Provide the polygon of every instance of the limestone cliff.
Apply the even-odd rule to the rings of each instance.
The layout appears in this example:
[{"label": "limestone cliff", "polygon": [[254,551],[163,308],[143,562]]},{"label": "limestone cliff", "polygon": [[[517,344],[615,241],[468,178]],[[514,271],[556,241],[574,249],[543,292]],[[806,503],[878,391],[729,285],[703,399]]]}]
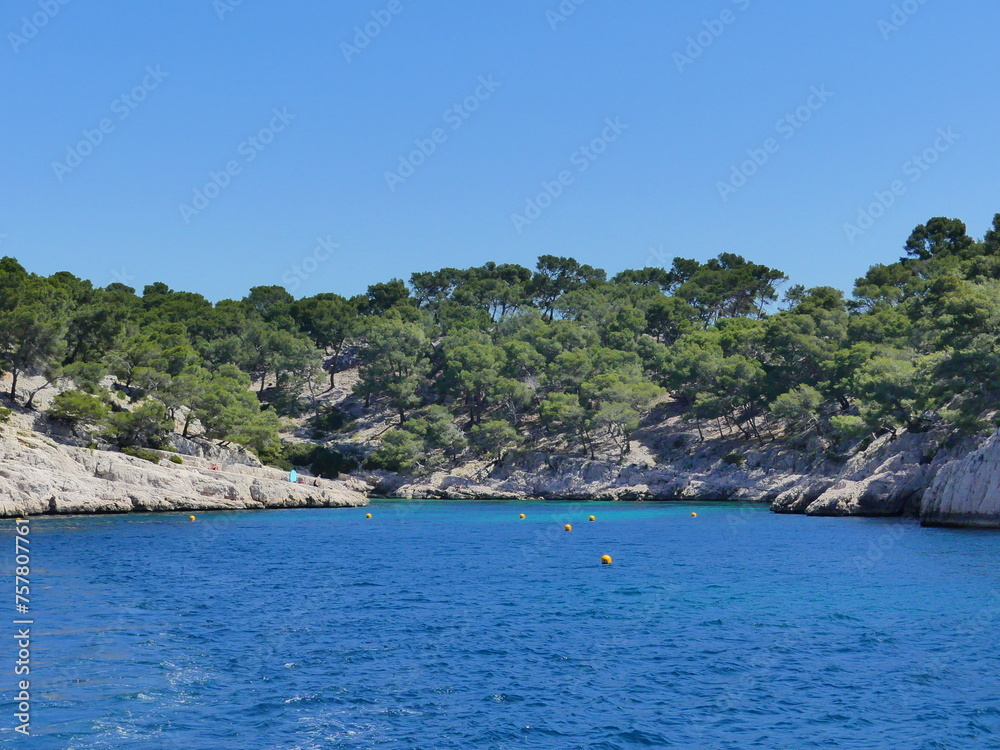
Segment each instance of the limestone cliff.
[{"label": "limestone cliff", "polygon": [[978,449],[965,457],[948,462],[937,474],[924,495],[920,516],[922,524],[930,526],[946,526],[996,528],[1000,527],[1000,430]]},{"label": "limestone cliff", "polygon": [[[775,443],[763,446],[724,444],[668,454],[640,463],[620,463],[535,453],[524,454],[496,466],[468,464],[416,478],[375,471],[362,476],[375,494],[408,498],[537,498],[600,500],[723,500],[770,504],[772,511],[820,516],[920,516],[926,524],[991,527],[1000,528],[1000,437],[995,436],[982,448],[975,451],[975,441],[954,441],[943,431],[886,436],[844,458],[818,450],[802,450]],[[733,459],[736,446],[744,451]]]},{"label": "limestone cliff", "polygon": [[49,437],[13,424],[0,429],[0,517],[48,514],[108,513],[142,511],[175,511],[310,507],[348,507],[368,504],[367,498],[348,483],[317,480],[317,485],[289,483],[284,472],[263,467],[239,453],[226,454],[215,447],[214,459],[184,454],[181,465],[164,459],[158,464],[110,451],[93,450],[56,443]]},{"label": "limestone cliff", "polygon": [[[290,484],[284,472],[262,466],[252,454],[203,441],[172,437],[176,454],[163,453],[159,465],[115,452],[74,447],[69,436],[53,434],[50,424],[40,433],[28,414],[17,414],[11,424],[0,427],[0,516],[113,512],[306,507],[344,507],[365,505],[369,494],[408,498],[533,498],[599,500],[722,500],[769,504],[774,512],[834,516],[919,516],[926,525],[1000,527],[1000,432],[979,447],[975,440],[957,441],[944,430],[887,436],[843,456],[818,440],[798,448],[776,441],[762,445],[736,440],[700,441],[676,431],[645,434],[626,461],[553,454],[540,450],[514,455],[496,465],[474,460],[416,477],[380,472],[362,472],[344,481],[311,480],[306,484]],[[171,454],[183,456],[180,464],[167,460]]]}]

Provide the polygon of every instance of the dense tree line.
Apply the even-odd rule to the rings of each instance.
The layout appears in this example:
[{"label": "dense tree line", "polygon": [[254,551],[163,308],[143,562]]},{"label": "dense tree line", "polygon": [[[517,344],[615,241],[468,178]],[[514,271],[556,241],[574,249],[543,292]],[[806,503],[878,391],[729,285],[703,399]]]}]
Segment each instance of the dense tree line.
[{"label": "dense tree line", "polygon": [[119,283],[99,288],[66,272],[36,277],[11,258],[0,259],[0,366],[10,379],[9,398],[32,408],[36,393],[18,388],[25,373],[42,377],[42,387],[59,387],[51,416],[122,446],[157,446],[170,430],[246,445],[270,460],[281,456],[281,417],[309,415],[320,434],[343,426],[344,416],[325,411],[320,398],[344,367],[358,368],[353,391],[365,408],[392,421],[370,463],[403,471],[443,464],[473,453],[496,460],[518,444],[544,442],[551,450],[628,455],[633,433],[652,407],[670,398],[701,437],[740,436],[747,440],[799,440],[817,434],[835,442],[949,422],[960,430],[980,430],[990,425],[1000,394],[1000,214],[981,241],[971,237],[962,221],[937,217],[912,231],[899,262],[874,266],[857,282],[850,298],[832,287],[788,286],[785,274],[728,252],[704,263],[677,257],[670,267],[623,271],[610,279],[604,271],[565,257],[541,256],[535,268],[493,263],[470,269],[447,268],[375,285],[353,299],[326,293],[298,300],[279,286],[255,287],[244,299],[211,303],[200,295],[151,284],[140,293]]}]

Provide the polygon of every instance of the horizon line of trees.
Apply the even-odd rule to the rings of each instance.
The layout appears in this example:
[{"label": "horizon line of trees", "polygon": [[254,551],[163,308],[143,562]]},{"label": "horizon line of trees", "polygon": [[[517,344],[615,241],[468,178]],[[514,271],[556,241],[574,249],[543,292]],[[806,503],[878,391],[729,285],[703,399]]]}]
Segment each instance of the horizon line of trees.
[{"label": "horizon line of trees", "polygon": [[441,269],[373,285],[355,298],[328,293],[297,299],[281,286],[254,286],[245,298],[211,303],[199,294],[175,291],[159,282],[137,291],[119,282],[102,288],[63,271],[45,278],[28,272],[13,258],[0,259],[0,370],[11,377],[7,398],[16,401],[24,374],[40,375],[43,383],[23,398],[30,409],[40,388],[59,387],[51,415],[121,446],[157,446],[171,430],[246,445],[267,460],[282,455],[281,416],[309,414],[318,426],[330,421],[318,396],[333,387],[344,363],[359,367],[354,393],[366,408],[396,415],[369,464],[405,471],[456,460],[469,450],[494,460],[531,438],[558,450],[628,454],[634,433],[650,410],[669,396],[702,437],[737,435],[747,440],[800,439],[816,433],[832,442],[926,427],[942,420],[968,432],[989,426],[1000,395],[1000,213],[981,240],[972,238],[961,220],[937,217],[913,229],[899,262],[874,265],[856,283],[851,297],[832,287],[787,286],[786,274],[728,252],[706,262],[675,257],[670,268],[629,269],[614,276],[569,257],[542,255],[533,270],[512,263]]}]

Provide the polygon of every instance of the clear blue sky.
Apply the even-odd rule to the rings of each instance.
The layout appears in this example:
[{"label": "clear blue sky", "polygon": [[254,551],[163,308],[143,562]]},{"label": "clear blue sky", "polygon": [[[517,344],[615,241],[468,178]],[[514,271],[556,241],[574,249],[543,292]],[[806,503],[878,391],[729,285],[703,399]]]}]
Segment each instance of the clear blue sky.
[{"label": "clear blue sky", "polygon": [[[0,141],[0,254],[14,255],[35,272],[71,271],[103,285],[123,279],[137,288],[157,280],[216,299],[242,296],[251,285],[278,283],[304,261],[312,273],[294,285],[296,294],[361,292],[369,284],[421,270],[507,261],[530,265],[542,253],[566,254],[612,271],[667,262],[675,255],[705,259],[727,250],[782,269],[798,283],[847,287],[872,263],[895,260],[910,229],[934,215],[959,216],[979,238],[1000,206],[999,8],[995,0],[909,0],[905,24],[892,28],[893,2],[782,3],[747,0],[691,2],[585,0],[561,21],[558,0],[340,0],[127,2],[123,0],[10,0],[0,13],[0,80],[5,102]],[[897,180],[903,190],[870,228],[850,241],[844,227]],[[534,222],[516,227],[512,217],[565,170],[570,182]],[[438,128],[434,154],[391,190],[386,174]],[[239,171],[197,214],[179,208],[231,161]],[[768,158],[738,191],[719,190],[750,149]],[[364,49],[344,49],[374,14],[392,19]],[[78,162],[67,151],[106,120],[103,141]],[[710,44],[688,62],[677,58],[700,33]],[[785,115],[813,104],[800,128],[777,125]],[[465,119],[449,108],[479,94],[478,108]],[[272,124],[281,128],[266,145],[246,141]],[[607,135],[592,162],[576,150]],[[320,236],[340,245],[332,254],[316,249]],[[909,161],[929,149],[933,164]],[[620,132],[606,128],[609,117],[628,127]],[[294,117],[286,124],[271,113],[276,109]],[[138,86],[137,102],[120,99]]]}]

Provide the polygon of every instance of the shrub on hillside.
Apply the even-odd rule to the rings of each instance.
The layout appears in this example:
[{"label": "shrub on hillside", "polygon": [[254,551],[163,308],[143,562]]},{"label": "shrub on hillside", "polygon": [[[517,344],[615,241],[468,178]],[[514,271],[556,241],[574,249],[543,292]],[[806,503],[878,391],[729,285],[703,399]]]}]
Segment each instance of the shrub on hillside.
[{"label": "shrub on hillside", "polygon": [[477,453],[498,461],[508,449],[517,445],[521,438],[516,429],[506,421],[494,420],[478,425],[471,430],[470,434],[471,442]]},{"label": "shrub on hillside", "polygon": [[136,458],[156,464],[158,464],[161,457],[152,451],[133,446],[126,446],[121,448],[122,453]]},{"label": "shrub on hillside", "polygon": [[311,474],[328,479],[335,479],[342,473],[346,473],[358,469],[358,462],[339,452],[322,446],[308,443],[304,444],[284,443],[279,455],[271,455],[265,463],[289,471],[296,467],[303,467],[308,469]]},{"label": "shrub on hillside", "polygon": [[167,414],[166,407],[160,401],[150,400],[138,406],[135,410],[112,413],[107,420],[104,435],[120,447],[131,446],[157,446],[162,444],[163,438],[173,425]]},{"label": "shrub on hillside", "polygon": [[326,411],[315,415],[308,422],[309,426],[318,433],[325,434],[338,432],[347,425],[355,421],[353,417],[341,410],[335,407],[331,407]]},{"label": "shrub on hillside", "polygon": [[108,417],[109,408],[100,397],[78,390],[70,390],[58,394],[54,399],[47,413],[53,419],[77,426],[91,427],[102,422]]},{"label": "shrub on hillside", "polygon": [[411,472],[425,460],[424,441],[418,436],[404,429],[393,429],[386,433],[382,438],[379,448],[371,455],[366,463],[366,467],[399,472]]},{"label": "shrub on hillside", "polygon": [[831,425],[836,433],[841,437],[847,439],[851,439],[860,438],[871,434],[868,426],[861,417],[853,415],[836,415],[830,418]]},{"label": "shrub on hillside", "polygon": [[102,380],[107,374],[107,367],[103,363],[95,362],[75,362],[64,367],[61,373],[64,378],[70,379],[79,391],[94,395],[101,393],[102,389]]}]

